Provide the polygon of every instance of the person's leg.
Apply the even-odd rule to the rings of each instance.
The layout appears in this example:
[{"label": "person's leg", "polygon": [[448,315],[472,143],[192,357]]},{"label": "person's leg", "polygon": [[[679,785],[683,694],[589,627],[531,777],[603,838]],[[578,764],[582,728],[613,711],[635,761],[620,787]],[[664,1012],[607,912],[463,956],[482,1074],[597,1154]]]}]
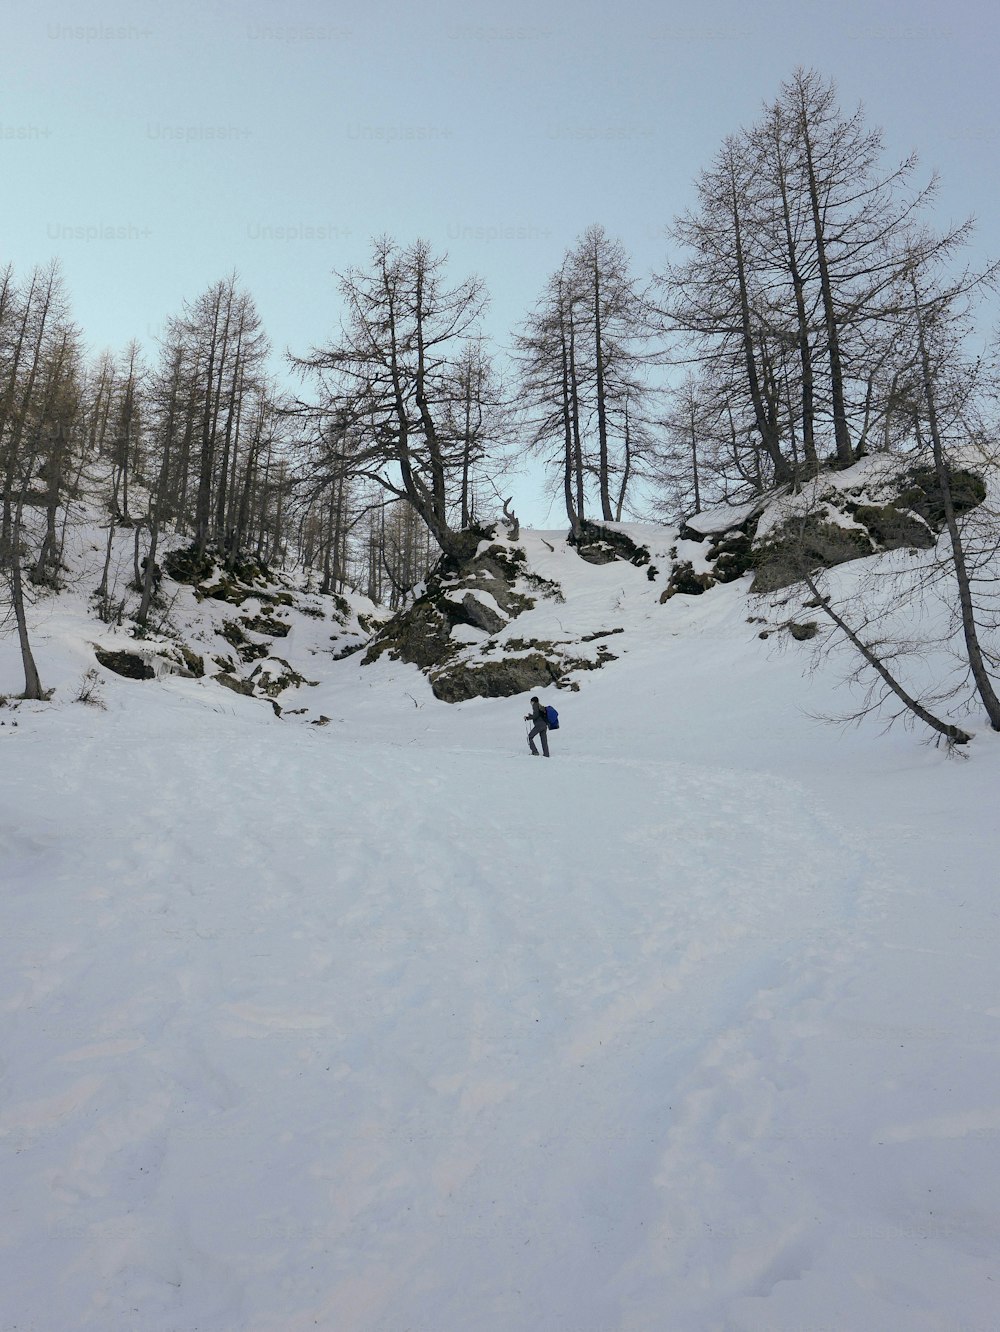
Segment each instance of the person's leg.
[{"label": "person's leg", "polygon": [[543,726],[539,728],[539,736],[542,748],[542,752],[545,757],[549,757],[549,752],[547,738],[547,727]]},{"label": "person's leg", "polygon": [[[536,725],[528,732],[528,745],[530,750],[533,755],[538,756],[538,751],[535,747],[534,740],[536,736],[540,733],[540,727]],[[545,743],[543,739],[543,744]]]}]

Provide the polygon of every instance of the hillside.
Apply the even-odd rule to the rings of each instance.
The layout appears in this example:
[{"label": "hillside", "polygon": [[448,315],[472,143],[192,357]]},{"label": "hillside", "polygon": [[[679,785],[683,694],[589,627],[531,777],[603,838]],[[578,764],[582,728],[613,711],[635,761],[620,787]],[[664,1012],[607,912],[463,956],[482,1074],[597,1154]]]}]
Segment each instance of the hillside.
[{"label": "hillside", "polygon": [[[848,731],[817,719],[857,707],[840,653],[820,658],[788,629],[809,617],[800,592],[749,596],[750,576],[662,599],[678,566],[709,574],[705,532],[733,531],[733,514],[700,532],[629,526],[622,532],[649,560],[589,563],[556,532],[521,532],[513,590],[535,602],[512,616],[482,585],[475,596],[497,619],[451,621],[445,662],[402,661],[359,598],[342,605],[276,577],[238,604],[208,595],[218,571],[195,584],[165,582],[172,630],[137,642],[87,611],[100,540],[83,529],[70,561],[74,588],[35,606],[34,650],[52,702],[0,708],[5,928],[0,945],[0,1130],[4,1152],[4,1327],[52,1330],[439,1332],[868,1329],[919,1332],[994,1325],[998,1302],[1000,1067],[996,1058],[1000,743],[975,716],[965,761],[872,719]],[[550,763],[530,759],[523,737],[527,692],[443,701],[438,676],[539,655],[550,665],[549,685],[529,685],[561,711]],[[873,571],[927,558],[930,548],[844,564],[836,586],[849,602]],[[128,679],[95,664],[93,643],[154,658],[154,679]],[[19,688],[15,641],[0,639],[0,688]],[[283,664],[298,677],[270,696],[260,675]],[[203,676],[179,672],[181,645],[204,659]]]}]

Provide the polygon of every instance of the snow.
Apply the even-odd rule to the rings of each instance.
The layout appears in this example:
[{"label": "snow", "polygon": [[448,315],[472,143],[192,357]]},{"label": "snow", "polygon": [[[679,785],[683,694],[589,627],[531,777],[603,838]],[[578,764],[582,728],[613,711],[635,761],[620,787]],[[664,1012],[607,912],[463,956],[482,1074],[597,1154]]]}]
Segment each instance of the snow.
[{"label": "snow", "polygon": [[740,505],[728,505],[708,510],[700,510],[685,520],[685,525],[695,531],[707,536],[720,535],[739,526],[761,509],[761,504],[759,498]]},{"label": "snow", "polygon": [[[1000,741],[981,726],[965,761],[871,722],[847,732],[814,719],[834,707],[832,663],[807,674],[810,646],[759,641],[743,581],[658,605],[659,584],[625,563],[588,566],[554,533],[521,533],[531,568],[564,589],[501,631],[500,638],[572,637],[622,627],[605,642],[619,660],[578,676],[579,692],[542,692],[561,712],[548,763],[528,756],[521,698],[441,704],[413,666],[328,657],[330,625],[302,617],[274,649],[317,685],[281,696],[286,716],[204,680],[129,681],[101,672],[104,709],[73,701],[94,640],[122,645],[121,637],[74,627],[71,594],[40,612],[34,650],[54,701],[0,709],[0,838],[5,926],[0,942],[0,1144],[4,1201],[0,1237],[4,1329],[206,1332],[416,1332],[651,1332],[655,1330],[985,1332],[1000,1319],[1000,1100],[996,790]],[[0,686],[17,689],[16,643],[0,641]],[[676,538],[646,529],[655,566]]]}]

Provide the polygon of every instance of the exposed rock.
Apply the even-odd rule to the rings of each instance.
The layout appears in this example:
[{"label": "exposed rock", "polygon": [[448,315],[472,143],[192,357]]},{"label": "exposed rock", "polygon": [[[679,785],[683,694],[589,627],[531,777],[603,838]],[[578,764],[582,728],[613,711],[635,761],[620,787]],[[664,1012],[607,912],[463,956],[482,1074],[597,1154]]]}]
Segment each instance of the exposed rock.
[{"label": "exposed rock", "polygon": [[263,605],[295,605],[295,597],[286,590],[268,590],[278,581],[266,566],[252,557],[227,558],[214,551],[199,552],[195,544],[185,548],[170,550],[163,558],[163,570],[175,581],[191,585],[198,600],[207,598],[239,606],[249,599],[255,599]]},{"label": "exposed rock", "polygon": [[711,532],[702,532],[689,525],[697,519],[697,515],[681,526],[680,539],[703,543],[712,538],[704,557],[712,569],[696,572],[691,561],[676,562],[676,552],[671,552],[675,560],[666,588],[660,598],[661,605],[677,594],[699,595],[719,583],[728,583],[741,577],[754,566],[753,542],[760,516],[758,510],[753,510],[729,528],[719,527],[723,520],[717,512],[709,516],[712,526]]},{"label": "exposed rock", "polygon": [[[804,572],[830,567],[883,550],[932,548],[945,522],[943,496],[937,473],[933,468],[917,468],[873,486],[874,493],[857,490],[848,494],[833,488],[818,497],[816,513],[791,519],[768,535],[752,554],[757,571],[750,591],[771,592],[799,581]],[[979,475],[964,469],[951,470],[948,483],[956,513],[965,513],[985,500],[986,487]],[[845,523],[832,520],[838,512],[845,516]]]},{"label": "exposed rock", "polygon": [[274,698],[289,688],[298,687],[304,684],[314,685],[318,682],[309,681],[295,670],[285,659],[275,657],[270,660],[284,669],[278,670],[270,669],[260,664],[251,674],[249,679],[255,689],[269,698]]},{"label": "exposed rock", "polygon": [[240,620],[240,624],[247,630],[262,635],[272,637],[286,637],[290,631],[291,625],[280,620],[262,614],[254,617],[243,616]]},{"label": "exposed rock", "polygon": [[223,671],[214,677],[216,682],[232,691],[245,696],[254,696],[254,685],[249,681],[238,678],[227,672]]},{"label": "exposed rock", "polygon": [[856,504],[850,506],[849,511],[854,519],[865,527],[879,547],[885,550],[904,548],[928,549],[934,546],[937,538],[929,523],[911,509],[900,507],[894,501],[883,506]]},{"label": "exposed rock", "polygon": [[696,573],[690,561],[682,561],[674,566],[669,582],[659,599],[662,605],[677,594],[700,595],[716,584],[716,579],[708,572]]},{"label": "exposed rock", "polygon": [[791,636],[798,641],[806,641],[816,637],[819,628],[817,622],[811,621],[804,623],[789,622],[788,627]]},{"label": "exposed rock", "polygon": [[144,656],[125,650],[108,650],[95,646],[95,656],[99,663],[107,669],[125,678],[144,680],[155,678],[156,673],[154,668]]},{"label": "exposed rock", "polygon": [[[558,592],[554,584],[527,577],[523,550],[495,543],[460,566],[454,559],[443,560],[428,582],[426,591],[416,602],[379,629],[375,638],[368,648],[362,662],[369,664],[387,651],[393,658],[411,662],[426,671],[442,667],[460,650],[461,645],[450,637],[455,625],[468,625],[488,633],[498,633],[512,619],[535,604],[534,599],[514,587],[518,580]],[[496,611],[482,595],[487,594],[497,606]]]},{"label": "exposed rock", "polygon": [[202,678],[205,674],[205,667],[203,657],[195,653],[184,644],[180,643],[175,646],[192,678]]},{"label": "exposed rock", "polygon": [[358,614],[357,619],[358,625],[362,632],[371,636],[375,634],[384,626],[385,620],[372,615]]},{"label": "exposed rock", "polygon": [[[268,592],[257,589],[252,589],[250,595],[256,599],[261,605],[292,607],[296,605],[296,600],[292,593],[287,591]],[[334,598],[335,601],[343,601],[343,598]]]},{"label": "exposed rock", "polygon": [[650,562],[650,553],[647,548],[636,543],[623,532],[585,519],[580,522],[578,535],[568,537],[569,544],[574,545],[580,557],[590,563],[598,565],[608,563],[620,558],[641,568]]},{"label": "exposed rock", "polygon": [[716,538],[707,554],[707,559],[714,561],[713,575],[717,583],[727,583],[735,580],[754,568],[753,542],[759,518],[755,515],[736,528]]},{"label": "exposed rock", "polygon": [[219,633],[236,651],[244,663],[248,664],[268,655],[268,645],[256,644],[248,640],[240,625],[234,621],[227,621],[219,628]]},{"label": "exposed rock", "polygon": [[192,585],[199,583],[211,575],[214,565],[212,557],[205,553],[199,554],[195,546],[168,551],[162,558],[163,571],[176,582]]},{"label": "exposed rock", "polygon": [[689,521],[683,521],[679,529],[678,536],[679,540],[700,543],[705,541],[709,537],[707,533],[699,531],[695,528],[691,526]]},{"label": "exposed rock", "polygon": [[447,702],[457,702],[476,697],[507,697],[555,683],[561,674],[558,667],[539,652],[525,656],[511,657],[480,664],[456,663],[431,673],[430,682],[435,696]]},{"label": "exposed rock", "polygon": [[581,637],[579,641],[583,643],[595,641],[607,637],[624,633],[624,627],[618,627],[609,630],[599,631]]},{"label": "exposed rock", "polygon": [[874,545],[866,530],[859,527],[847,527],[810,515],[803,519],[794,519],[770,533],[754,554],[756,573],[750,588],[751,593],[772,592],[801,580],[803,574],[818,567],[829,568],[873,553]]},{"label": "exposed rock", "polygon": [[593,540],[585,543],[581,542],[576,543],[577,552],[582,559],[594,565],[612,564],[619,557],[613,546],[603,540]]},{"label": "exposed rock", "polygon": [[463,596],[461,604],[466,613],[469,622],[491,634],[495,634],[505,627],[507,623],[507,619],[478,597],[475,592],[469,591]]},{"label": "exposed rock", "polygon": [[227,577],[222,576],[217,583],[210,586],[197,586],[195,590],[202,596],[235,605],[240,607],[248,598],[256,595],[253,590],[242,585]]},{"label": "exposed rock", "polygon": [[[936,471],[932,468],[915,468],[907,475],[911,485],[901,496],[901,500],[927,521],[938,532],[944,529],[945,517],[943,495]],[[954,468],[948,474],[949,488],[955,512],[960,515],[976,507],[985,500],[987,492],[985,483],[977,474],[966,469]]]},{"label": "exposed rock", "polygon": [[168,647],[157,650],[157,658],[163,665],[167,673],[175,674],[183,678],[201,678],[205,675],[204,660],[182,643],[172,643]]},{"label": "exposed rock", "polygon": [[430,597],[424,597],[400,614],[379,632],[378,636],[369,646],[363,659],[363,664],[371,664],[387,651],[391,657],[412,663],[425,670],[440,664],[455,652],[457,646],[449,640],[453,622]]}]

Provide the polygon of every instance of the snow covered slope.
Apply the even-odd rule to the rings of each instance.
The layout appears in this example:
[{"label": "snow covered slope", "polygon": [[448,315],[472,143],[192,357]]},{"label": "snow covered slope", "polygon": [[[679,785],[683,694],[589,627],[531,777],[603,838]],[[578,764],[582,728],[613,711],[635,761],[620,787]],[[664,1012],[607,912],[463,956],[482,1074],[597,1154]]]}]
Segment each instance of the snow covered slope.
[{"label": "snow covered slope", "polygon": [[[997,1327],[1000,1304],[1000,1100],[996,788],[1000,741],[981,728],[965,762],[871,723],[845,733],[813,719],[833,707],[831,670],[802,674],[811,648],[784,635],[761,641],[743,580],[659,605],[662,585],[629,564],[586,565],[555,533],[523,533],[530,567],[562,586],[564,602],[543,599],[504,633],[605,644],[617,660],[571,677],[579,690],[539,691],[562,715],[549,762],[528,756],[523,697],[440,703],[416,666],[331,659],[311,643],[307,714],[291,715],[202,679],[128,680],[102,673],[103,708],[72,701],[90,652],[54,605],[34,644],[53,703],[0,708],[0,849],[5,927],[0,942],[3,1328],[165,1332],[404,1332],[626,1332],[827,1328],[845,1332],[939,1332]],[[0,681],[18,686],[13,644],[2,641]],[[675,533],[642,532],[659,567]]]}]

